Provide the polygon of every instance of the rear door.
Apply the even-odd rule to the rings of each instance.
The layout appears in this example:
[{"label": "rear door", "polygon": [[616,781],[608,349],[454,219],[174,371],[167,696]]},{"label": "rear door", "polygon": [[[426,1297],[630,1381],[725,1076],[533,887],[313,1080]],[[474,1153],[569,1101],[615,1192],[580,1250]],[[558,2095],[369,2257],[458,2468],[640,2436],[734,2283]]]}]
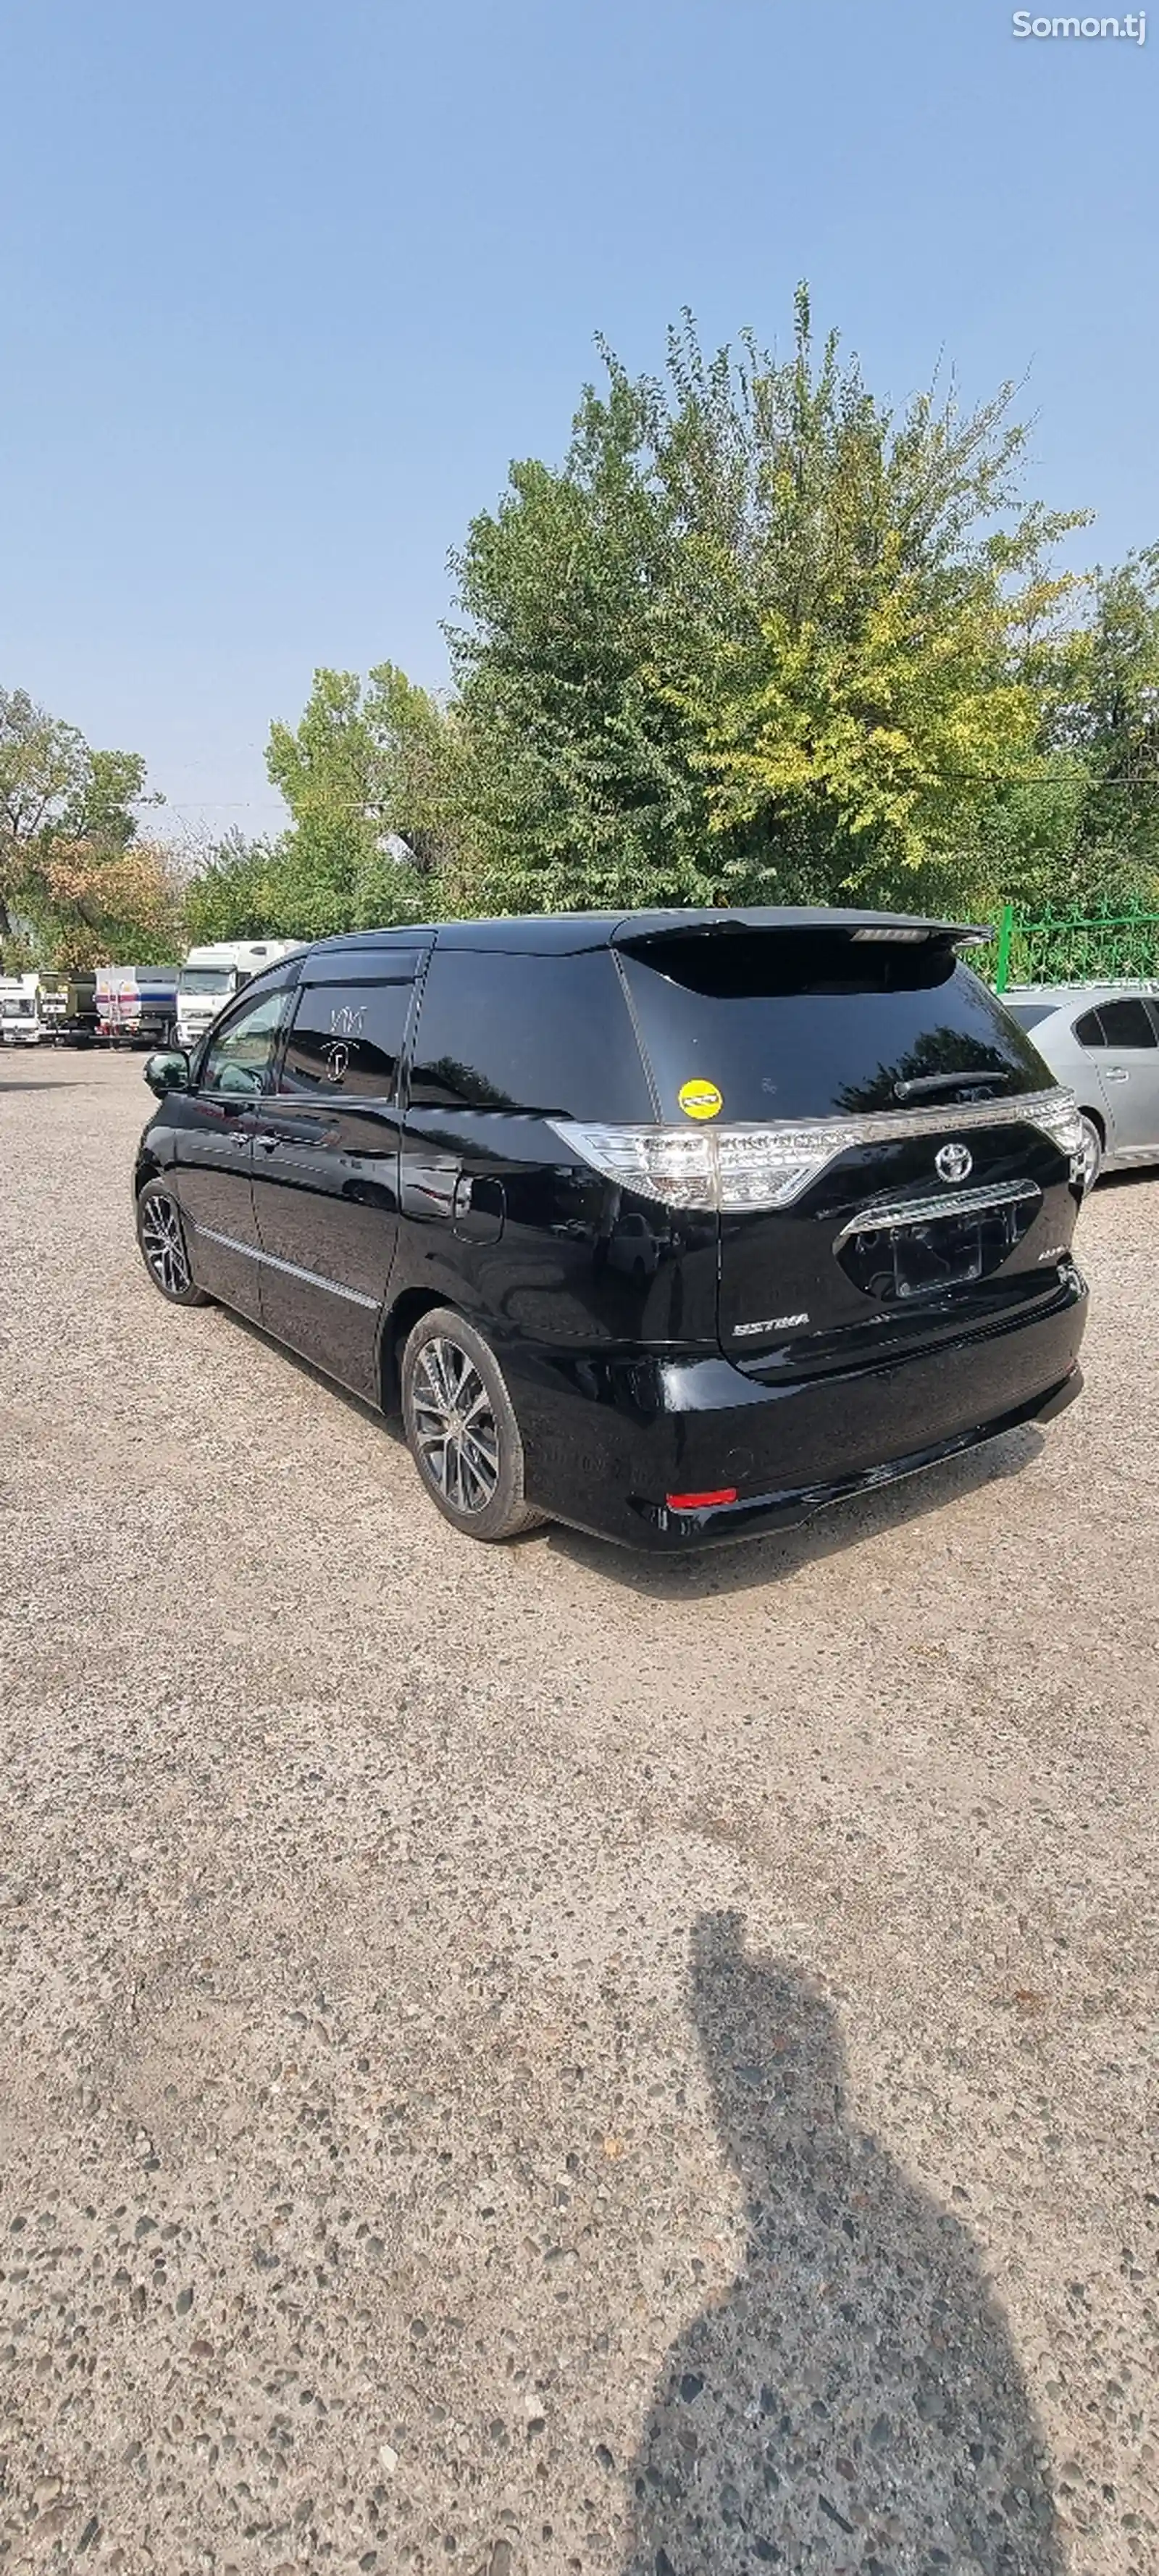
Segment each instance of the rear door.
[{"label": "rear door", "polygon": [[721,1167],[718,1340],[733,1361],[811,1372],[935,1343],[1049,1295],[1074,1223],[1068,1156],[1019,1107],[1054,1086],[1031,1041],[943,938],[848,930],[736,927],[624,942],[625,970],[665,1120],[694,1123],[718,1135]]},{"label": "rear door", "polygon": [[1113,1153],[1142,1155],[1159,1149],[1159,1037],[1147,1003],[1138,995],[1106,999],[1077,1022],[1074,1035],[1096,1062],[1109,1116],[1108,1146]]},{"label": "rear door", "polygon": [[377,1327],[398,1240],[398,1077],[422,950],[402,946],[365,955],[323,955],[307,963],[272,1095],[265,1100],[255,1134],[253,1174],[256,1219],[262,1255],[262,1313],[269,1330],[370,1399],[377,1395]]},{"label": "rear door", "polygon": [[401,1175],[407,1285],[421,1285],[467,1311],[494,1341],[590,1349],[714,1338],[716,1220],[674,1222],[660,1205],[627,1208],[623,1191],[566,1151],[566,1121],[650,1122],[655,1110],[614,957],[578,920],[573,951],[457,947],[455,927],[439,935],[426,979],[413,1056]]}]

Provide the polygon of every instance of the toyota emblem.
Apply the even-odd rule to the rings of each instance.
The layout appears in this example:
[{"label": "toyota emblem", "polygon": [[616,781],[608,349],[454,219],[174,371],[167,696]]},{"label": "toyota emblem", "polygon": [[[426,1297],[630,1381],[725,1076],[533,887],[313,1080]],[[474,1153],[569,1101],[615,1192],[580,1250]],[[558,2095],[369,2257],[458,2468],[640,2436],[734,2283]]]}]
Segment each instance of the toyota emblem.
[{"label": "toyota emblem", "polygon": [[950,1142],[940,1148],[935,1157],[935,1167],[941,1180],[948,1184],[960,1184],[970,1175],[974,1161],[969,1150],[959,1142]]}]

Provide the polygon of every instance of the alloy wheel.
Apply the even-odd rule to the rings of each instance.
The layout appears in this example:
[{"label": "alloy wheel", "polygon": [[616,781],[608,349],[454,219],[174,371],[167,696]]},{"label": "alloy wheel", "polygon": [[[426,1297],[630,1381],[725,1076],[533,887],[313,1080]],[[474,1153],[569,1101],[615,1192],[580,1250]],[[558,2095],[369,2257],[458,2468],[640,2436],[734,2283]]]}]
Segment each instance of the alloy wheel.
[{"label": "alloy wheel", "polygon": [[175,1203],[166,1195],[156,1192],[145,1201],[141,1211],[141,1244],[147,1264],[157,1284],[170,1296],[183,1296],[191,1286],[191,1278],[179,1216]]},{"label": "alloy wheel", "polygon": [[415,1364],[412,1393],[415,1438],[424,1469],[442,1496],[457,1510],[467,1513],[481,1513],[494,1497],[499,1477],[499,1438],[490,1396],[472,1360],[460,1346],[443,1335],[424,1343]]},{"label": "alloy wheel", "polygon": [[1081,1114],[1080,1121],[1083,1131],[1081,1153],[1081,1178],[1084,1195],[1092,1189],[1099,1177],[1103,1155],[1102,1141],[1094,1124],[1085,1114]]}]

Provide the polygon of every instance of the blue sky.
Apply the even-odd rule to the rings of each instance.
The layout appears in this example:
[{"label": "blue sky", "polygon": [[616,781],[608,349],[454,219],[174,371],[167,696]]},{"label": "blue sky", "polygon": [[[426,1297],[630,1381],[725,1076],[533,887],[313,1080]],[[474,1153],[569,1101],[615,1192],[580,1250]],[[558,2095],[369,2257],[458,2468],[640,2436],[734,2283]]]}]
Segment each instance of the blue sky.
[{"label": "blue sky", "polygon": [[4,47],[0,598],[0,681],[24,685],[98,743],[144,751],[171,827],[269,829],[281,817],[262,762],[269,718],[297,716],[317,662],[362,669],[389,656],[430,684],[445,677],[446,555],[522,453],[559,456],[598,327],[634,369],[660,361],[665,323],[687,302],[712,343],[745,326],[784,345],[795,280],[808,276],[818,325],[837,324],[875,390],[899,400],[949,362],[970,399],[1026,376],[1035,487],[1051,504],[1096,510],[1088,551],[1106,561],[1159,537],[1159,333],[1157,329],[1159,0],[1147,43],[1018,40],[998,0],[450,0],[426,13],[395,0],[9,0]]}]

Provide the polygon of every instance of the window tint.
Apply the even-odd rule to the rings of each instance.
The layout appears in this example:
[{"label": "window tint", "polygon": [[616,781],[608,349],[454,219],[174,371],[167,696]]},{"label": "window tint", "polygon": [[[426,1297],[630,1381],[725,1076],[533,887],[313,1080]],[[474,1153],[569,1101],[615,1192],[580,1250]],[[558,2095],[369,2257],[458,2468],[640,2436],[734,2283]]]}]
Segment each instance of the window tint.
[{"label": "window tint", "polygon": [[1157,1043],[1156,1032],[1144,1002],[1136,997],[1104,1001],[1099,1010],[1105,1042],[1109,1047],[1132,1048],[1155,1048]]},{"label": "window tint", "polygon": [[680,1093],[692,1081],[708,1082],[720,1095],[725,1119],[756,1121],[898,1108],[898,1084],[917,1086],[912,1103],[954,1102],[956,1075],[994,1073],[994,1098],[1047,1088],[1053,1080],[1028,1035],[945,942],[860,943],[832,930],[737,931],[662,934],[633,944],[626,956],[628,980],[665,1118],[682,1120]]},{"label": "window tint", "polygon": [[1091,1010],[1081,1017],[1074,1025],[1073,1033],[1077,1041],[1087,1049],[1103,1047],[1106,1043],[1098,1010]]},{"label": "window tint", "polygon": [[225,1028],[213,1036],[201,1061],[199,1079],[202,1088],[236,1094],[260,1094],[265,1087],[287,1001],[285,989],[265,993],[235,1015]]},{"label": "window tint", "polygon": [[571,1115],[594,1121],[649,1119],[654,1113],[616,963],[607,949],[560,956],[436,949],[429,968],[419,1025],[410,1095],[414,1106],[507,1109]]},{"label": "window tint", "polygon": [[387,1100],[396,1096],[398,1069],[413,989],[409,976],[404,982],[314,985],[301,991],[279,1081],[279,1092]]}]

